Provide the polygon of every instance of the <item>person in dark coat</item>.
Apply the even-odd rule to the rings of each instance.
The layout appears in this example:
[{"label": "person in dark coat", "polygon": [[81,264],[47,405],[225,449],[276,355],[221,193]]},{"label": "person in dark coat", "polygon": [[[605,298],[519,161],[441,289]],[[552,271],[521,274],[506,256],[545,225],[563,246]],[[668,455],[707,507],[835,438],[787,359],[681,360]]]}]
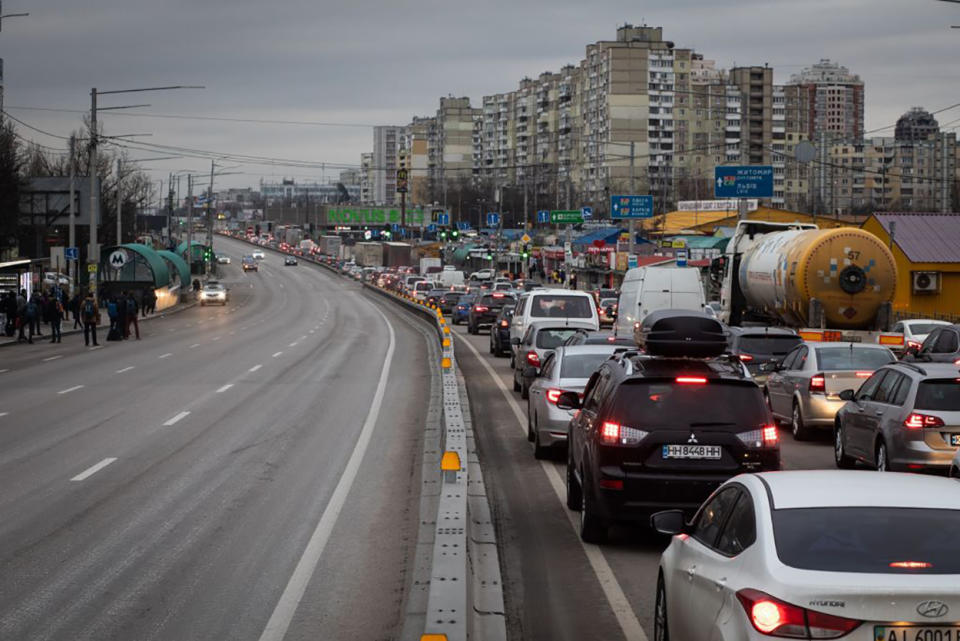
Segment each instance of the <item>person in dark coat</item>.
[{"label": "person in dark coat", "polygon": [[98,346],[97,337],[97,326],[100,321],[100,311],[92,292],[88,292],[85,298],[81,304],[81,316],[83,323],[85,344],[89,347],[91,335],[92,335],[92,341],[94,346]]},{"label": "person in dark coat", "polygon": [[123,302],[125,306],[126,314],[125,337],[129,337],[130,333],[130,324],[133,325],[135,332],[136,340],[140,340],[138,320],[138,314],[139,310],[137,302],[133,292],[130,291]]},{"label": "person in dark coat", "polygon": [[129,336],[127,305],[127,292],[124,291],[115,299],[117,311],[117,325],[123,339],[127,339]]},{"label": "person in dark coat", "polygon": [[60,343],[62,338],[61,327],[61,323],[64,313],[62,304],[57,296],[49,296],[46,305],[46,317],[51,329],[51,343]]}]

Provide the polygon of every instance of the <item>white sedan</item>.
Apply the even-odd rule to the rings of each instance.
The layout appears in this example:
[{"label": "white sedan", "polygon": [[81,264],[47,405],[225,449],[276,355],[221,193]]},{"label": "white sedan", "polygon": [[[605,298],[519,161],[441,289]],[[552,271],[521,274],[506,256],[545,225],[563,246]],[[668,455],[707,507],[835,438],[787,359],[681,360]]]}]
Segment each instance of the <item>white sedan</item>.
[{"label": "white sedan", "polygon": [[253,249],[252,255],[254,259],[261,260],[265,259],[265,255],[264,251],[259,249],[255,249],[254,251]]},{"label": "white sedan", "polygon": [[654,617],[655,639],[737,641],[777,638],[907,641],[960,639],[960,560],[956,540],[960,522],[960,490],[955,481],[940,477],[905,474],[865,474],[861,472],[821,470],[740,475],[725,483],[703,504],[691,523],[684,523],[681,511],[659,512],[650,522],[658,532],[675,535],[661,557]]},{"label": "white sedan", "polygon": [[951,325],[948,322],[934,319],[909,319],[909,320],[898,321],[891,331],[904,334],[904,347],[908,349],[910,348],[919,349],[929,333],[939,326]]}]

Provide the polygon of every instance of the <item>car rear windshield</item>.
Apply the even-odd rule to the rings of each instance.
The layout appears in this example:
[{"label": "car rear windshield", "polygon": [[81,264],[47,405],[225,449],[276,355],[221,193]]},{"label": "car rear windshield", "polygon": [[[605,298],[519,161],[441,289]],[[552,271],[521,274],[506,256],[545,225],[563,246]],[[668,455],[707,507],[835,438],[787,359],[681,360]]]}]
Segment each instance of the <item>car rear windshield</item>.
[{"label": "car rear windshield", "polygon": [[564,341],[576,332],[576,329],[543,329],[537,332],[536,341],[536,347],[543,349],[553,349],[562,345]]},{"label": "car rear windshield", "polygon": [[918,409],[946,411],[960,411],[960,379],[931,379],[920,382],[914,407]]},{"label": "car rear windshield", "polygon": [[620,386],[615,397],[610,419],[640,429],[658,428],[686,428],[699,427],[724,431],[740,432],[758,428],[768,423],[768,412],[760,389],[754,384],[748,385],[732,381],[709,380],[706,384],[692,384],[678,383],[671,379],[664,381],[637,380],[628,382]]},{"label": "car rear windshield", "polygon": [[908,327],[913,335],[925,335],[931,333],[936,328],[942,326],[942,325],[935,323],[910,323]]},{"label": "car rear windshield", "polygon": [[924,574],[960,574],[960,557],[957,553],[956,534],[960,529],[960,510],[880,507],[832,507],[773,510],[773,526],[777,552],[781,561],[788,566],[800,569],[838,572]]},{"label": "car rear windshield", "polygon": [[791,351],[794,347],[803,340],[798,336],[778,335],[744,335],[739,338],[739,351],[748,354],[758,354],[785,355]]},{"label": "car rear windshield", "polygon": [[593,318],[593,306],[590,298],[586,296],[540,294],[532,296],[530,316],[540,318]]},{"label": "car rear windshield", "polygon": [[513,301],[512,297],[504,295],[494,296],[496,295],[484,295],[480,301],[480,304],[495,307],[503,306],[507,301]]},{"label": "car rear windshield", "polygon": [[562,359],[560,378],[589,378],[599,367],[604,362],[610,357],[611,353],[597,353],[595,354],[587,354],[567,355]]},{"label": "car rear windshield", "polygon": [[839,347],[817,347],[817,358],[819,365],[819,369],[828,371],[841,370],[874,370],[895,360],[890,350],[864,347]]}]

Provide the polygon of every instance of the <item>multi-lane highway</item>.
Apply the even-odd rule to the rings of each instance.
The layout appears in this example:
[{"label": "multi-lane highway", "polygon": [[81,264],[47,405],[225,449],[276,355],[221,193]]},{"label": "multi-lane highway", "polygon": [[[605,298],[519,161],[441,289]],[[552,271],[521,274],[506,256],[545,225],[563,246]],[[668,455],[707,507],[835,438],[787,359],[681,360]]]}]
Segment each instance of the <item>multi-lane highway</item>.
[{"label": "multi-lane highway", "polygon": [[[565,508],[565,461],[562,454],[552,461],[537,461],[527,437],[526,401],[513,391],[509,360],[489,355],[487,335],[471,336],[461,327],[455,329],[459,363],[467,383],[486,483],[500,538],[508,631],[512,639],[582,640],[593,639],[640,641],[653,638],[653,617],[658,561],[667,541],[645,529],[614,528],[609,544],[598,546],[581,543],[575,526],[579,515]],[[796,443],[785,429],[780,431],[784,469],[834,468],[829,435],[819,441]]]},{"label": "multi-lane highway", "polygon": [[86,349],[78,337],[66,337],[63,343],[4,348],[0,382],[0,639],[138,639],[386,639],[400,635],[417,537],[422,440],[433,373],[426,330],[416,320],[354,284],[310,264],[284,268],[281,256],[269,252],[259,272],[241,273],[240,258],[250,247],[233,240],[217,239],[217,250],[233,257],[222,279],[231,289],[227,307],[197,307],[141,324],[143,338]]}]

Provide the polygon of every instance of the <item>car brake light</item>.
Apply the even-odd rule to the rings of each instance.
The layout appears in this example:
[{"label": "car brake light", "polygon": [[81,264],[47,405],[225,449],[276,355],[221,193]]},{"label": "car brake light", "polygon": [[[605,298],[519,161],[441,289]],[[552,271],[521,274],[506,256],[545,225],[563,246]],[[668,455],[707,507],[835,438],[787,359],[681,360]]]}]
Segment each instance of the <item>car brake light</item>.
[{"label": "car brake light", "polygon": [[680,376],[675,379],[676,383],[681,384],[706,384],[708,380],[704,377]]},{"label": "car brake light", "polygon": [[825,378],[823,374],[817,374],[812,376],[810,380],[808,389],[810,393],[825,393]]},{"label": "car brake light", "polygon": [[763,442],[766,444],[776,443],[779,438],[777,427],[774,425],[764,426],[763,431]]},{"label": "car brake light", "polygon": [[477,305],[474,307],[474,311],[480,313],[489,311],[489,307],[481,305]]},{"label": "car brake light", "polygon": [[778,446],[779,442],[779,434],[775,425],[767,425],[757,429],[739,433],[737,435],[741,442],[748,447],[757,448],[774,448]]},{"label": "car brake light", "polygon": [[922,343],[915,341],[911,340],[907,340],[906,343],[906,347],[909,348],[913,348],[918,349],[921,347]]},{"label": "car brake light", "polygon": [[509,327],[509,322],[505,320],[502,320],[500,323],[500,327],[507,328],[505,327]]},{"label": "car brake light", "polygon": [[617,423],[611,422],[603,422],[601,430],[601,442],[608,444],[615,444],[619,442],[620,436],[620,430],[621,426]]},{"label": "car brake light", "polygon": [[945,424],[943,420],[938,417],[934,416],[917,413],[911,413],[904,422],[904,426],[909,429],[920,429],[926,427],[943,427]]},{"label": "car brake light", "polygon": [[493,298],[504,298],[505,295],[502,293],[496,293],[492,294]]},{"label": "car brake light", "polygon": [[787,638],[814,639],[828,639],[842,637],[857,628],[862,622],[853,619],[849,619],[810,610],[784,602],[758,590],[745,589],[737,592],[737,596],[755,629],[765,635]]},{"label": "car brake light", "polygon": [[954,365],[956,365],[960,366],[960,358],[959,358],[954,361]]},{"label": "car brake light", "polygon": [[754,360],[754,356],[747,354],[741,354],[740,353],[739,358],[742,362],[750,362]]},{"label": "car brake light", "polygon": [[560,396],[563,392],[563,390],[557,389],[551,388],[553,389],[548,389],[546,394],[547,398],[551,403],[556,404],[558,401]]},{"label": "car brake light", "polygon": [[868,378],[872,375],[872,371],[857,371],[855,375],[859,378]]},{"label": "car brake light", "polygon": [[538,355],[535,351],[529,351],[526,355],[526,359],[528,364],[534,367],[540,367],[540,359]]},{"label": "car brake light", "polygon": [[934,567],[930,562],[909,561],[898,561],[889,563],[889,567],[899,569],[928,569]]}]

